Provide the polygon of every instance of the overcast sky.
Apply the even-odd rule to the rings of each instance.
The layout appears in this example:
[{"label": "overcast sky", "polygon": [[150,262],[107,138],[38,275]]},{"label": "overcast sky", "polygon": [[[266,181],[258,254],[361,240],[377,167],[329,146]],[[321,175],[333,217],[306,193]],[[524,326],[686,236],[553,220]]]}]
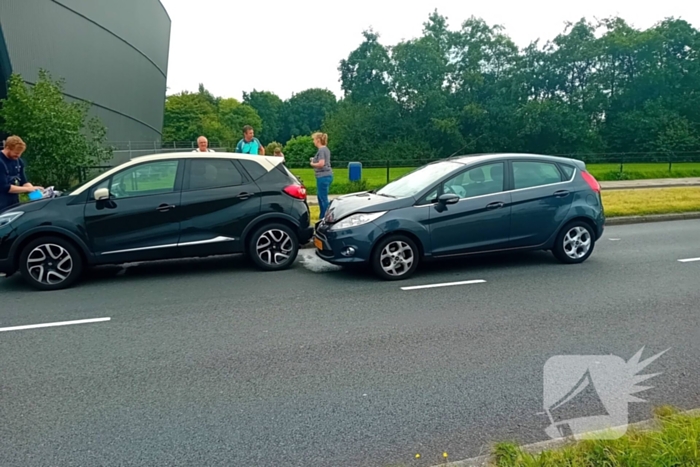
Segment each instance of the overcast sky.
[{"label": "overcast sky", "polygon": [[454,0],[352,0],[348,1],[290,0],[161,0],[172,20],[168,85],[170,94],[186,90],[195,91],[201,81],[214,95],[241,99],[243,91],[262,90],[272,91],[285,100],[295,93],[313,87],[328,88],[341,98],[338,65],[362,40],[362,31],[371,27],[380,34],[380,41],[385,45],[420,36],[423,24],[434,9],[448,18],[450,29],[456,29],[472,15],[484,19],[489,25],[500,24],[517,45],[522,47],[539,38],[542,44],[564,30],[566,20],[574,22],[583,17],[593,20],[616,15],[624,18],[636,28],[647,28],[667,17],[682,18],[700,29],[700,3],[696,0],[665,0],[661,1],[605,0],[568,1],[554,0],[496,0],[476,1]]}]

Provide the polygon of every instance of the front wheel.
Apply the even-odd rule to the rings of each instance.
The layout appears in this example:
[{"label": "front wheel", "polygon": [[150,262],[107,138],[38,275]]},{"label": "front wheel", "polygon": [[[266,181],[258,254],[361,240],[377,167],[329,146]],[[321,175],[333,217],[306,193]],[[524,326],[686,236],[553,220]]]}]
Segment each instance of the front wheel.
[{"label": "front wheel", "polygon": [[59,237],[42,237],[31,242],[21,251],[19,268],[21,275],[26,282],[36,289],[44,291],[60,290],[70,287],[79,279],[83,270],[83,260],[78,250],[72,242]]},{"label": "front wheel", "polygon": [[407,237],[402,235],[392,235],[380,241],[375,249],[372,256],[372,266],[376,274],[384,280],[401,280],[409,278],[415,271],[419,262],[419,251],[414,241]]},{"label": "front wheel", "polygon": [[273,271],[287,269],[293,264],[297,257],[299,249],[298,239],[296,233],[290,228],[283,224],[266,224],[255,231],[251,238],[248,250],[248,255],[260,270]]},{"label": "front wheel", "polygon": [[575,264],[584,262],[592,253],[595,245],[594,236],[592,229],[587,223],[580,221],[575,221],[564,227],[558,236],[554,247],[552,251],[555,257],[561,262],[567,264]]}]

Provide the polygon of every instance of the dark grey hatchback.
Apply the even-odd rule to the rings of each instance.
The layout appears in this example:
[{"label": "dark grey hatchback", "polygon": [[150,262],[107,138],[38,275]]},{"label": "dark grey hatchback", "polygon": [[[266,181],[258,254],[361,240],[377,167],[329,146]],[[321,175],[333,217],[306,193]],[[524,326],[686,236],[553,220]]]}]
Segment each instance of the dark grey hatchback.
[{"label": "dark grey hatchback", "polygon": [[456,157],[432,163],[417,169],[378,190],[345,195],[332,201],[325,217],[317,224],[314,239],[317,256],[335,265],[370,264],[378,275],[387,280],[405,279],[413,275],[420,261],[463,256],[513,251],[551,250],[555,257],[563,263],[581,263],[591,255],[596,241],[603,235],[605,218],[599,184],[580,160],[542,155],[516,154],[490,154]]}]

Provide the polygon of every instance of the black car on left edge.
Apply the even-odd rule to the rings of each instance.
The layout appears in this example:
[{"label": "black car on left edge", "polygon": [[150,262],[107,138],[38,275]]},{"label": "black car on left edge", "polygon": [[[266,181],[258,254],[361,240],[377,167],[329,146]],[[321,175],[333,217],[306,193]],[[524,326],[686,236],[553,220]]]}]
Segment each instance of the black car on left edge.
[{"label": "black car on left edge", "polygon": [[31,285],[40,290],[64,289],[74,284],[89,266],[242,253],[248,255],[260,269],[270,271],[286,269],[294,263],[300,246],[308,242],[313,234],[305,187],[285,166],[279,157],[221,153],[170,153],[137,158],[112,169],[74,190],[57,197],[17,205],[0,213],[0,271],[9,276],[17,272]]}]

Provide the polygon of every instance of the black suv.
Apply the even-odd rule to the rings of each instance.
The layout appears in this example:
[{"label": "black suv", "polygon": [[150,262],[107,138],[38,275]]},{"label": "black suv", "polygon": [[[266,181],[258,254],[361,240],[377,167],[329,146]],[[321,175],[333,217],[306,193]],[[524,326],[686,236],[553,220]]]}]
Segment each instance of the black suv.
[{"label": "black suv", "polygon": [[0,271],[9,276],[18,271],[28,283],[40,290],[62,289],[73,285],[88,266],[241,253],[246,253],[262,270],[279,270],[288,268],[295,262],[300,246],[308,242],[313,234],[305,187],[284,165],[280,157],[221,153],[172,153],[137,158],[112,169],[74,190],[58,197],[31,202],[12,207],[0,213]]}]

